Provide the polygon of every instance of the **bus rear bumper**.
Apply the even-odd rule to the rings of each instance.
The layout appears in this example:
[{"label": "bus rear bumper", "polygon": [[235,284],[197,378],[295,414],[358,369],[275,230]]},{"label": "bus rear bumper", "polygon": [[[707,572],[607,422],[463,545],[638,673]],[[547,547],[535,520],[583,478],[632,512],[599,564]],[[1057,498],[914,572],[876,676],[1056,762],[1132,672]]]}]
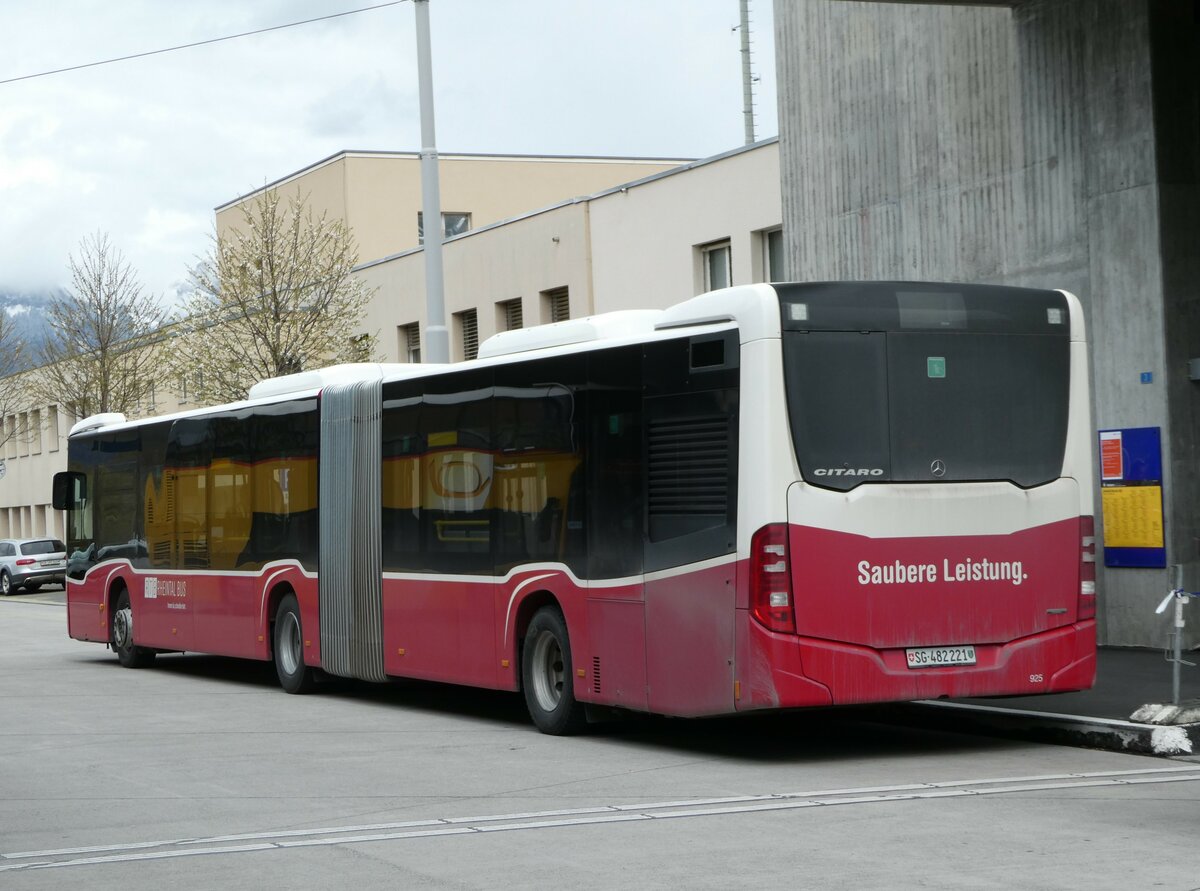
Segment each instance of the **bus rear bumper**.
[{"label": "bus rear bumper", "polygon": [[784,708],[928,699],[1026,695],[1075,691],[1092,687],[1096,671],[1096,622],[1089,620],[1000,644],[975,645],[976,664],[909,669],[904,648],[879,649],[829,640],[773,634],[755,626],[750,635],[758,669],[739,704],[740,709],[769,707]]}]

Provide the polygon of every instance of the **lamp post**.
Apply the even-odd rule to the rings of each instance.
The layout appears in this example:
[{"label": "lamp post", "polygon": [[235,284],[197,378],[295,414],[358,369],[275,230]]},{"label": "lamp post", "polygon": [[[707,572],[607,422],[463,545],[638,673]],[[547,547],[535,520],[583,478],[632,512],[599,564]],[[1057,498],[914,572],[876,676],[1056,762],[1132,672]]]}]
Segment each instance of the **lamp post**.
[{"label": "lamp post", "polygon": [[429,17],[429,0],[414,0],[416,24],[421,130],[421,171],[426,287],[426,349],[430,362],[445,363],[449,361],[449,336],[445,320],[442,248],[443,231],[440,207],[440,191],[434,119]]}]

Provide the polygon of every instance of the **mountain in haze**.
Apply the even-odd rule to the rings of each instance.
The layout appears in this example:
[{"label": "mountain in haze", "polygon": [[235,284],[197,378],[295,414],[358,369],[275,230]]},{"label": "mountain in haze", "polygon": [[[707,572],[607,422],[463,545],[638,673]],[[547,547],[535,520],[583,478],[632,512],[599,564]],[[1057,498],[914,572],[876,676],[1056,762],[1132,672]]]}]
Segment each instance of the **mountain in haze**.
[{"label": "mountain in haze", "polygon": [[27,345],[26,355],[28,360],[34,359],[40,352],[41,347],[49,334],[46,314],[49,304],[61,293],[56,291],[24,292],[4,289],[0,286],[0,310],[5,313],[15,332]]}]

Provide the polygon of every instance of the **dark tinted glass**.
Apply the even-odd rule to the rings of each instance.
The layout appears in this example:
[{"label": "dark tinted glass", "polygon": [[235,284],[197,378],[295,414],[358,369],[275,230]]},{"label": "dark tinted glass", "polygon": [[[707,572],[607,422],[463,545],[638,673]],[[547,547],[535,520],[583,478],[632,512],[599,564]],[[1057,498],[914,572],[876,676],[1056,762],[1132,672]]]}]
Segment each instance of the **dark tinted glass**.
[{"label": "dark tinted glass", "polygon": [[584,449],[589,408],[586,389],[586,359],[581,356],[566,356],[496,367],[494,414],[497,447],[491,496],[496,536],[496,574],[502,574],[524,562],[564,563],[580,576],[584,576],[585,520]]},{"label": "dark tinted glass", "polygon": [[165,488],[165,468],[167,441],[171,425],[168,421],[139,426],[141,444],[139,466],[139,490],[142,499],[141,536],[145,543],[144,551],[133,562],[139,568],[169,568],[171,564],[171,546],[173,515]]},{"label": "dark tinted glass", "polygon": [[421,463],[426,450],[424,437],[419,430],[419,416],[421,401],[419,382],[397,382],[384,385],[382,421],[382,556],[384,569],[388,571],[411,571],[425,568],[423,558],[425,530],[421,521],[422,488],[421,479]]},{"label": "dark tinted glass", "polygon": [[785,370],[790,419],[797,456],[805,479],[814,484],[843,490],[870,481],[937,481],[1008,480],[1025,487],[1046,483],[1060,475],[1065,444],[1069,389],[1069,341],[1062,337],[966,333],[786,333],[784,337]]},{"label": "dark tinted glass", "polygon": [[1002,286],[890,282],[838,282],[782,285],[775,286],[781,302],[782,323],[785,330],[897,331],[902,330],[966,330],[978,332],[1069,336],[1069,318],[1066,298],[1060,292]]},{"label": "dark tinted glass", "polygon": [[[901,480],[1008,480],[1025,487],[1046,483],[1060,475],[1065,445],[1069,390],[1069,343],[1062,338],[977,334],[889,334],[888,347],[893,478]],[[944,378],[930,374],[931,360],[944,369]]]},{"label": "dark tinted glass", "polygon": [[168,439],[166,466],[164,472],[167,500],[174,508],[174,523],[166,516],[160,530],[170,543],[171,565],[186,569],[207,569],[209,564],[207,497],[208,470],[212,459],[213,443],[212,423],[208,417],[180,418],[173,423]]},{"label": "dark tinted glass", "polygon": [[306,568],[315,569],[317,562],[317,537],[319,417],[315,398],[256,407],[249,421],[251,465],[253,492],[253,510],[249,539],[236,561],[239,567],[250,568],[278,559],[298,559]]},{"label": "dark tinted glass", "polygon": [[38,555],[65,551],[65,546],[62,542],[55,540],[42,540],[24,543],[21,548],[24,555]]},{"label": "dark tinted glass", "polygon": [[644,474],[643,451],[642,347],[631,346],[591,353],[588,357],[589,392],[588,487],[588,575],[592,578],[617,578],[635,575],[641,571],[643,559]]},{"label": "dark tinted glass", "polygon": [[890,479],[886,334],[812,332],[784,334],[785,369],[790,421],[797,454],[806,479],[819,484],[848,489],[867,478]]}]

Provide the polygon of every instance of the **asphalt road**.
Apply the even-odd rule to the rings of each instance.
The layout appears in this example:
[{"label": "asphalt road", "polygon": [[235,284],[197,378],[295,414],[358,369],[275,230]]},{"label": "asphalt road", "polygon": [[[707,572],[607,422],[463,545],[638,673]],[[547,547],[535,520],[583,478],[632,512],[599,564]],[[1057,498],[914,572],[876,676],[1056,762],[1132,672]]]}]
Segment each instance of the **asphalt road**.
[{"label": "asphalt road", "polygon": [[581,738],[551,738],[534,731],[517,696],[426,684],[328,684],[311,696],[286,696],[276,687],[270,665],[195,656],[162,656],[151,670],[122,670],[105,647],[68,640],[63,607],[47,592],[0,601],[0,888],[112,888],[615,888],[1200,888],[1200,760],[1149,757],[992,739],[875,722],[869,711],[831,711],[712,721],[647,719],[601,726]]}]

